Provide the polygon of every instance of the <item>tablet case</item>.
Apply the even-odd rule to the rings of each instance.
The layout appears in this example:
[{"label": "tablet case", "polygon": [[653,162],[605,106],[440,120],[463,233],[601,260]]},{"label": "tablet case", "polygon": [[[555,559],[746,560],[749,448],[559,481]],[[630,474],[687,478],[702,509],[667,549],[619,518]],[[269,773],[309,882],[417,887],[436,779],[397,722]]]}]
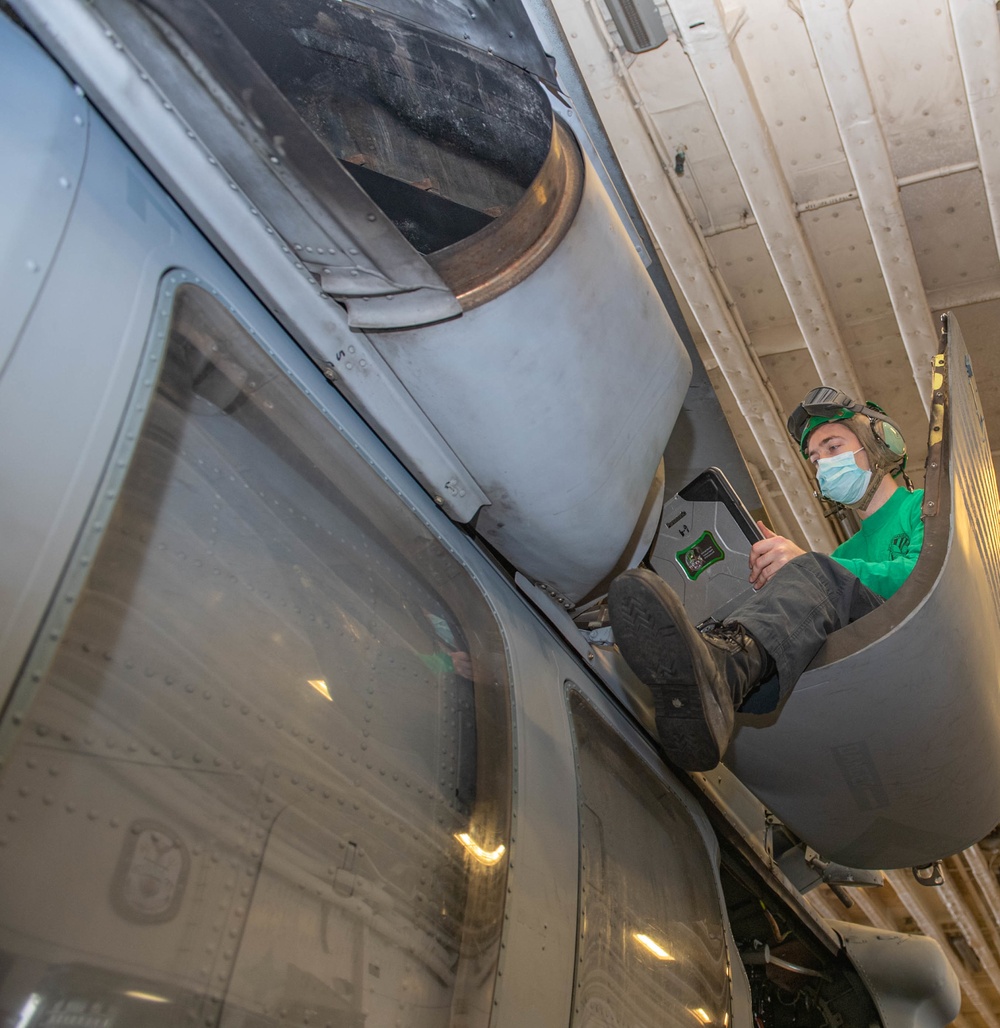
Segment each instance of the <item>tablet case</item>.
[{"label": "tablet case", "polygon": [[712,467],[700,474],[664,504],[659,530],[649,559],[651,566],[681,597],[691,619],[697,624],[709,617],[724,620],[732,610],[754,593],[749,582],[749,554],[753,543],[764,536],[720,469]]}]

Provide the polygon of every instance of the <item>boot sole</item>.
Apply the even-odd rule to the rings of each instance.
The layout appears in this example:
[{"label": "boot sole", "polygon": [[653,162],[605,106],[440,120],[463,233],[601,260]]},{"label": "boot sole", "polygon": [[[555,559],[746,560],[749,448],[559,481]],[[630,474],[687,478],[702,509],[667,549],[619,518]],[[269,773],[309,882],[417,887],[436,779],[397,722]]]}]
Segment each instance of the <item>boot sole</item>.
[{"label": "boot sole", "polygon": [[726,687],[719,682],[718,670],[704,649],[706,645],[690,622],[678,597],[658,576],[643,570],[630,570],[612,581],[608,601],[616,644],[632,671],[648,686],[653,694],[657,731],[669,759],[687,771],[707,771],[717,766],[733,730],[732,704],[716,694]]}]

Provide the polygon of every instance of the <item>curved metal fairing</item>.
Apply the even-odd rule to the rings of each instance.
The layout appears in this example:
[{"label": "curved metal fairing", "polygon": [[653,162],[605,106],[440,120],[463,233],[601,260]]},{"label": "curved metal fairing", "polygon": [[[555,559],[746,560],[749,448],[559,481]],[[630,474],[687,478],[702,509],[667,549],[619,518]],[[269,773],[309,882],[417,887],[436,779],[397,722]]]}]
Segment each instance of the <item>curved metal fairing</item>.
[{"label": "curved metal fairing", "polygon": [[943,345],[935,361],[933,404],[924,506],[925,542],[915,570],[900,591],[880,609],[832,636],[776,716],[742,717],[726,762],[738,777],[801,838],[827,858],[850,866],[871,868],[918,866],[961,850],[984,836],[1000,819],[1000,539],[996,481],[970,361],[954,316],[944,317]]}]

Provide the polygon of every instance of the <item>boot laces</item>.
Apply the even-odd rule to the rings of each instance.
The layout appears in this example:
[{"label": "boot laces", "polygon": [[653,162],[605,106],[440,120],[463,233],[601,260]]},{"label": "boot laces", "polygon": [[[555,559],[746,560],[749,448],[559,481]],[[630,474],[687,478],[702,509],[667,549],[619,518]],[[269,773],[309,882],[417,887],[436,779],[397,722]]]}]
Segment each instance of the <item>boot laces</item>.
[{"label": "boot laces", "polygon": [[744,627],[739,622],[733,621],[723,623],[711,617],[697,625],[696,629],[706,641],[718,647],[726,649],[733,653],[748,650],[752,642],[751,638]]}]

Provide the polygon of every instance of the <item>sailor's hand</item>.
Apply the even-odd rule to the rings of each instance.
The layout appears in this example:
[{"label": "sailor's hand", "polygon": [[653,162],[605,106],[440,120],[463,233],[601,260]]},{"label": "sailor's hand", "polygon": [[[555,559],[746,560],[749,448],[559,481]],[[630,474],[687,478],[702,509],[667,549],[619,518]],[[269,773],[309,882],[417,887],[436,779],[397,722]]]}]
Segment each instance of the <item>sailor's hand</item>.
[{"label": "sailor's hand", "polygon": [[760,589],[782,567],[789,561],[806,552],[790,540],[773,532],[758,520],[757,524],[765,537],[753,545],[749,558],[750,582],[754,589]]},{"label": "sailor's hand", "polygon": [[461,677],[469,679],[473,679],[473,671],[472,662],[469,654],[464,651],[454,651],[448,654],[452,661],[455,674]]}]

